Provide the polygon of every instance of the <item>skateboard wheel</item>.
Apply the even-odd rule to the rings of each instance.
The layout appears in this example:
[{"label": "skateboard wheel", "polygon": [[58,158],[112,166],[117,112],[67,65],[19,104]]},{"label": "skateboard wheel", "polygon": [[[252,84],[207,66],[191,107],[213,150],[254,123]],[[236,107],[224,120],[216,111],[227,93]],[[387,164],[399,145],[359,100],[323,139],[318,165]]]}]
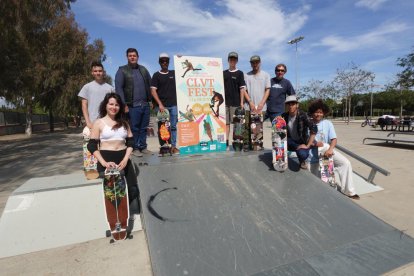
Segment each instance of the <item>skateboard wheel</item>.
[{"label": "skateboard wheel", "polygon": [[131,234],[126,237],[129,239],[133,239],[133,235]]},{"label": "skateboard wheel", "polygon": [[116,240],[112,239],[110,240],[110,244],[114,243],[115,241]]},{"label": "skateboard wheel", "polygon": [[106,233],[106,237],[110,237],[112,235],[111,230],[107,230]]}]

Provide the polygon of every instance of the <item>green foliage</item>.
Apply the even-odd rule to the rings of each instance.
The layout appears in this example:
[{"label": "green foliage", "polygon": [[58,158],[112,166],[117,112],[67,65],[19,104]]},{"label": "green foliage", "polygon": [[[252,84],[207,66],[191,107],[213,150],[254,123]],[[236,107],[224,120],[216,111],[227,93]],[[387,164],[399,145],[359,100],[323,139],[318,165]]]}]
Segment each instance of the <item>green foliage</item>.
[{"label": "green foliage", "polygon": [[398,58],[397,61],[397,65],[401,67],[403,67],[403,71],[396,75],[398,79],[397,84],[408,89],[408,88],[412,88],[414,85],[414,52],[413,52],[402,58]]},{"label": "green foliage", "polygon": [[[75,0],[51,0],[33,1],[1,0],[0,5],[0,56],[0,95],[18,108],[24,108],[29,117],[34,107],[39,107],[45,111],[52,112],[56,115],[64,116],[78,113],[80,106],[77,95],[82,85],[91,80],[90,67],[91,61],[104,61],[106,57],[104,53],[104,44],[102,40],[95,40],[92,44],[88,44],[88,34],[78,26],[70,9],[70,5]],[[30,126],[30,117],[27,122]]]}]

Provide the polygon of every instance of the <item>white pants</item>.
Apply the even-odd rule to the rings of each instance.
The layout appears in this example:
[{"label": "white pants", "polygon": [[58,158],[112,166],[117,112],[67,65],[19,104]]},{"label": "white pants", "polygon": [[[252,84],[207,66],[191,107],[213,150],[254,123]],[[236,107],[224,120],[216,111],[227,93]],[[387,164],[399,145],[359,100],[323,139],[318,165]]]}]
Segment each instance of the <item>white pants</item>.
[{"label": "white pants", "polygon": [[[339,175],[340,183],[338,183],[342,193],[349,196],[352,196],[356,194],[355,189],[353,182],[352,166],[349,160],[342,154],[334,149],[334,153],[333,157],[335,169],[336,169]],[[316,176],[320,177],[319,163],[312,163],[310,167],[310,171]],[[329,144],[324,144],[324,146],[318,148],[320,154],[324,154],[329,148]]]}]

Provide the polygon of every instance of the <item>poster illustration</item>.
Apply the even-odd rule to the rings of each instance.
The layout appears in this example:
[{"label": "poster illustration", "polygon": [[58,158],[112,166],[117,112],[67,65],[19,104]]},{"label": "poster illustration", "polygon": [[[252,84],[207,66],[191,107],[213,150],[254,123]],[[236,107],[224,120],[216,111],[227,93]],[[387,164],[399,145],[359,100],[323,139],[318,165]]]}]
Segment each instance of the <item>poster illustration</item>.
[{"label": "poster illustration", "polygon": [[221,58],[200,57],[190,56],[174,56],[175,77],[176,81],[177,101],[178,114],[177,133],[177,143],[180,150],[180,154],[196,154],[222,151],[226,151],[226,123],[225,112],[223,70]]}]

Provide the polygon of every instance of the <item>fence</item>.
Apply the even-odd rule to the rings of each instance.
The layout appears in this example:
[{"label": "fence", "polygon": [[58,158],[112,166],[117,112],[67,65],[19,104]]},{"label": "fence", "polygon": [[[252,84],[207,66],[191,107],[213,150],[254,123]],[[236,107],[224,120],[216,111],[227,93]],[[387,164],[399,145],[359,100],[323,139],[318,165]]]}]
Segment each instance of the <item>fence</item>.
[{"label": "fence", "polygon": [[[10,111],[0,111],[0,135],[4,135],[20,133],[24,133],[26,124],[26,115],[25,113]],[[33,131],[37,131],[44,130],[49,128],[49,116],[45,114],[32,114],[32,123]],[[54,118],[54,125],[59,124],[63,124],[64,121],[60,118]]]}]

